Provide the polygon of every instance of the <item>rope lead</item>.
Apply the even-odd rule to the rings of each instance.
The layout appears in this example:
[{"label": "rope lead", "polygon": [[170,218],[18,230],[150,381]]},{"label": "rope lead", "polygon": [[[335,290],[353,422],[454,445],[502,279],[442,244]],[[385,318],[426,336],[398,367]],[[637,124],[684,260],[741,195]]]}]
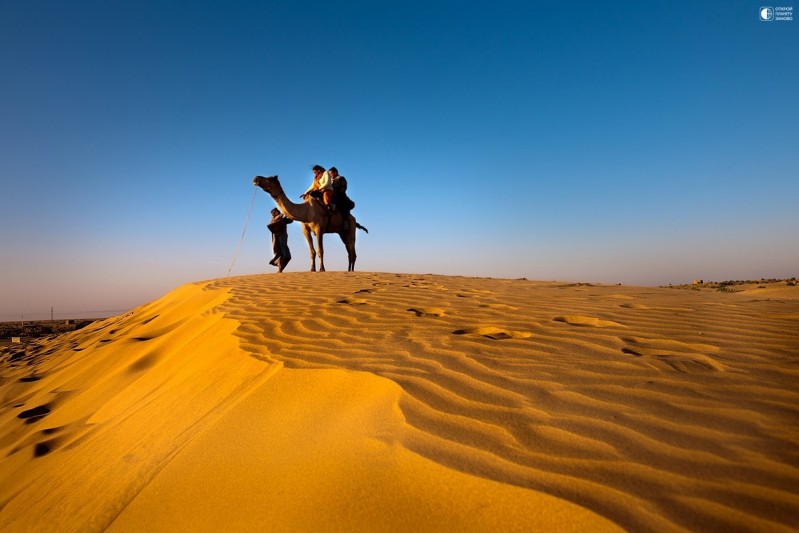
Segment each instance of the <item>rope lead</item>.
[{"label": "rope lead", "polygon": [[232,261],[227,271],[227,276],[229,277],[232,269],[236,261],[247,227],[254,202],[257,193],[257,189],[254,189],[252,199],[249,207],[242,232],[234,253]]}]

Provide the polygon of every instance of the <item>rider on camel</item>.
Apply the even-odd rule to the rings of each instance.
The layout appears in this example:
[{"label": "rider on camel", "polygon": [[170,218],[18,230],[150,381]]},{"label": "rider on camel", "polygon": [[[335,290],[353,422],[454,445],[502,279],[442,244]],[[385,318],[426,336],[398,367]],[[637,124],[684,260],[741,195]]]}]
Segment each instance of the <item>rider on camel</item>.
[{"label": "rider on camel", "polygon": [[333,196],[333,180],[329,172],[323,167],[319,165],[315,165],[313,168],[314,177],[313,182],[309,188],[300,197],[305,200],[309,194],[318,198],[320,195],[324,205],[330,209]]}]

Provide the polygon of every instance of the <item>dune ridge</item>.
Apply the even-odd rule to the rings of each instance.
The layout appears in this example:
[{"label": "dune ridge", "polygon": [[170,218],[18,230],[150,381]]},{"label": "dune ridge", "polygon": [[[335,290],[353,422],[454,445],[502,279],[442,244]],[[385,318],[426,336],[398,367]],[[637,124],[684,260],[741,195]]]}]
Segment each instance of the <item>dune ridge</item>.
[{"label": "dune ridge", "polygon": [[[99,530],[105,527],[199,429],[213,423],[248,389],[269,378],[270,372],[237,356],[237,344],[232,336],[237,324],[209,311],[227,297],[223,291],[203,291],[187,285],[157,301],[124,316],[106,320],[33,348],[24,359],[2,367],[2,405],[0,416],[4,430],[0,444],[3,454],[0,499],[0,526],[6,530],[29,530],[42,528]],[[20,419],[19,410],[30,406],[45,413],[36,419]],[[201,375],[212,372],[226,377],[210,385]],[[191,357],[196,353],[210,350],[219,355],[213,358]],[[35,375],[36,381],[23,381]]]},{"label": "dune ridge", "polygon": [[[792,531],[799,523],[799,392],[797,388],[799,290],[761,299],[752,295],[428,275],[327,272],[225,278],[186,286],[149,305],[43,345],[20,366],[3,364],[1,399],[3,479],[13,480],[0,490],[0,525],[18,529],[29,523],[129,530],[179,524],[180,511],[216,524],[262,524],[340,529],[416,527],[426,523],[459,524],[474,531],[494,522],[507,526],[621,528],[643,531],[715,530]],[[260,472],[284,471],[283,500],[268,491],[259,498],[233,490],[212,513],[185,510],[215,492],[202,489],[203,478],[227,486],[222,467],[235,454],[246,453],[239,467],[251,492],[280,483]],[[326,507],[312,485],[285,464],[291,450],[301,450],[322,474],[319,483],[341,493]],[[77,474],[113,493],[82,497],[70,482]],[[372,505],[340,513],[365,491],[373,495]],[[275,443],[276,452],[250,453],[247,442]],[[55,479],[57,490],[44,497],[38,484]],[[262,502],[279,502],[285,513],[264,510]],[[36,407],[48,408],[47,415],[19,418]],[[318,446],[297,441],[312,434],[318,427]],[[236,499],[247,516],[228,510]],[[32,368],[42,379],[24,383]],[[367,490],[361,483],[372,475],[376,483]],[[55,467],[59,454],[70,466]],[[344,438],[356,453],[341,447]],[[180,485],[190,475],[196,483]]]}]

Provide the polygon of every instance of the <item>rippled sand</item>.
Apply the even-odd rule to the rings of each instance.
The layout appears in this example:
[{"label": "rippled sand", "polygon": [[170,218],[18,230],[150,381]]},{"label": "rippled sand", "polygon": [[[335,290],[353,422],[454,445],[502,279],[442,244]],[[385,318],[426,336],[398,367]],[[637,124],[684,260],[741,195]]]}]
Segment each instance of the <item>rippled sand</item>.
[{"label": "rippled sand", "polygon": [[2,354],[0,393],[0,528],[7,530],[49,529],[116,530],[524,530],[726,530],[793,531],[799,524],[799,287],[767,295],[422,275],[328,272],[238,277],[187,285],[150,304],[30,348],[25,354]]}]

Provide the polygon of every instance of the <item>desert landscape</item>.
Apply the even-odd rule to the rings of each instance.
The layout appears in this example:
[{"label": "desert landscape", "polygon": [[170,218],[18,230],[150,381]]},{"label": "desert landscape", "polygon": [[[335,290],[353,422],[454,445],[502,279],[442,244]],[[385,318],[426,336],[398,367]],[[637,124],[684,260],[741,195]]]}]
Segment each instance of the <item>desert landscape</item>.
[{"label": "desert landscape", "polygon": [[413,274],[327,272],[233,277],[187,284],[148,304],[70,332],[4,348],[0,353],[0,528],[4,531],[553,531],[797,531],[799,517],[799,287],[782,281],[658,288]]}]

